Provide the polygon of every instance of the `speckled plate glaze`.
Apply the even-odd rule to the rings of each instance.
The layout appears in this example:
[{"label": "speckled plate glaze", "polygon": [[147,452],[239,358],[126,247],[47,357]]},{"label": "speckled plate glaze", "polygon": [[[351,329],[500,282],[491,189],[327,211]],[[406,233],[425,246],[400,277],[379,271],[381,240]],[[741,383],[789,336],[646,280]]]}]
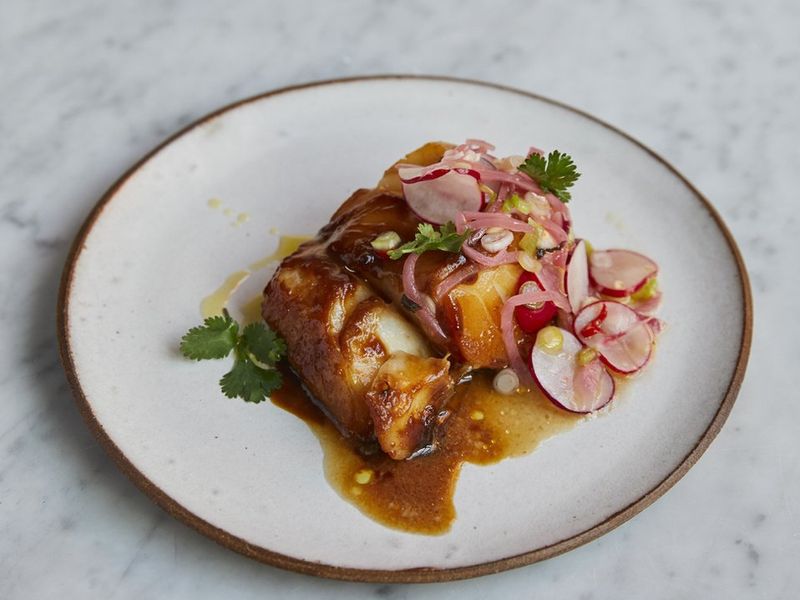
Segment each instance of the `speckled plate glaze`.
[{"label": "speckled plate glaze", "polygon": [[[437,78],[393,76],[332,81],[274,91],[221,109],[173,136],[127,172],[96,205],[77,237],[64,272],[59,305],[59,333],[64,364],[84,418],[113,458],[141,489],[173,515],[235,551],[273,565],[326,577],[375,581],[441,581],[491,573],[549,558],[596,538],[639,513],[674,484],[708,447],[731,409],[745,369],[751,333],[751,301],[746,272],[733,240],[711,205],[665,161],[628,136],[586,114],[532,94],[477,82]],[[574,189],[572,208],[577,230],[597,247],[630,247],[659,261],[665,300],[660,316],[668,323],[654,360],[642,375],[626,387],[611,411],[547,441],[532,454],[485,467],[464,466],[455,497],[458,517],[449,533],[435,537],[407,534],[380,526],[339,497],[324,479],[320,444],[302,421],[270,404],[250,405],[221,396],[216,383],[225,366],[217,361],[194,363],[180,357],[176,344],[187,328],[199,322],[198,302],[230,274],[275,249],[271,227],[285,233],[315,232],[355,188],[373,185],[388,164],[428,139],[463,140],[469,136],[491,140],[503,154],[519,153],[532,145],[569,151],[584,174]],[[221,211],[208,208],[211,197],[252,218],[237,228]]]}]

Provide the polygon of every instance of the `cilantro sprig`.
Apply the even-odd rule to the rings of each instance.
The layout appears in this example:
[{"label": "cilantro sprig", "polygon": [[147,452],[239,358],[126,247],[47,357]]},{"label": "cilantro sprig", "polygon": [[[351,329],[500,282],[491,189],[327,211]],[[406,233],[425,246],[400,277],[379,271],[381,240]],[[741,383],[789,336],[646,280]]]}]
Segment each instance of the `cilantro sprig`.
[{"label": "cilantro sprig", "polygon": [[258,403],[266,399],[270,393],[282,386],[281,373],[275,369],[275,364],[282,359],[286,352],[286,344],[277,334],[262,323],[252,323],[240,331],[240,326],[225,310],[223,315],[210,317],[205,320],[202,326],[192,328],[183,337],[180,344],[180,349],[183,355],[193,360],[217,359],[224,358],[233,352],[235,361],[231,370],[222,377],[219,383],[222,391],[229,398],[239,397],[247,402]]},{"label": "cilantro sprig", "polygon": [[564,202],[568,202],[571,198],[571,194],[566,189],[571,187],[580,176],[571,157],[557,150],[552,150],[547,157],[534,153],[529,156],[517,169],[530,176],[540,187],[543,191],[552,193]]},{"label": "cilantro sprig", "polygon": [[388,252],[390,258],[396,260],[407,254],[413,253],[420,254],[430,250],[439,250],[456,253],[460,251],[464,242],[471,232],[468,228],[461,234],[457,233],[453,222],[447,222],[437,230],[430,224],[426,223],[420,224],[413,240],[402,245],[395,249]]}]

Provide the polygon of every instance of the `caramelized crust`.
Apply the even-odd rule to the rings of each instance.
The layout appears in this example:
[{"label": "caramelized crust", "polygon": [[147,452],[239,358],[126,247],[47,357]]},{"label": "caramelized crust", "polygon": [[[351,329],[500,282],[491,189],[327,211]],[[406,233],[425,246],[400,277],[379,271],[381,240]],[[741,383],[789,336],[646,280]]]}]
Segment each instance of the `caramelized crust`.
[{"label": "caramelized crust", "polygon": [[[429,345],[419,331],[395,308],[373,293],[365,283],[328,256],[324,246],[310,242],[284,261],[264,291],[263,317],[287,342],[289,362],[344,435],[353,435],[363,440],[376,438],[384,451],[395,459],[406,458],[428,438],[432,416],[436,414],[452,390],[449,360],[431,357]],[[378,411],[375,403],[368,400],[375,393],[384,399],[384,410]],[[393,409],[385,404],[390,400],[398,402]]]},{"label": "caramelized crust", "polygon": [[[395,165],[386,171],[376,190],[358,190],[344,202],[314,240],[303,244],[297,252],[285,259],[265,290],[262,313],[267,323],[287,341],[289,363],[343,433],[366,440],[376,437],[384,451],[394,459],[406,458],[428,439],[434,420],[453,390],[453,380],[466,371],[485,367],[498,368],[507,364],[499,323],[500,307],[514,291],[522,268],[515,264],[482,270],[449,289],[441,287],[448,277],[469,265],[464,255],[430,250],[420,256],[415,269],[415,281],[420,292],[430,298],[436,318],[448,338],[436,348],[409,304],[403,301],[403,260],[392,260],[370,244],[381,233],[395,230],[404,241],[413,239],[420,221],[404,201]],[[401,162],[423,165],[438,161],[449,145],[434,141],[407,155]],[[433,352],[453,359],[433,358]]]},{"label": "caramelized crust", "polygon": [[384,452],[395,460],[407,458],[426,441],[437,414],[452,392],[453,384],[449,374],[449,362],[445,359],[425,359],[403,352],[397,352],[381,366],[366,397],[366,403],[373,419],[376,435]]},{"label": "caramelized crust", "polygon": [[[285,261],[265,289],[262,312],[266,322],[287,341],[287,360],[301,378],[313,396],[322,402],[330,415],[344,433],[368,439],[374,429],[365,403],[353,399],[363,397],[369,384],[347,360],[339,345],[339,336],[349,315],[355,311],[360,303],[373,295],[366,285],[331,261],[322,258],[300,257],[295,255]],[[373,356],[374,372],[379,368],[383,350]],[[361,369],[368,369],[366,360]]]},{"label": "caramelized crust", "polygon": [[[437,294],[437,288],[450,275],[468,264],[463,255],[430,250],[419,257],[415,274],[418,289],[433,299],[437,318],[447,337],[447,345],[437,348],[440,352],[452,354],[457,361],[472,369],[483,368],[501,368],[507,364],[499,323],[500,308],[507,298],[514,294],[522,269],[516,263],[486,269],[443,294]],[[403,291],[402,274],[404,259],[393,260],[373,248],[370,242],[382,232],[393,230],[404,240],[413,239],[419,220],[408,207],[401,196],[377,190],[357,190],[339,209],[331,222],[320,233],[320,239],[326,240],[330,253],[335,256],[348,268],[368,282],[373,289],[395,305],[420,326],[415,315],[402,302]]]}]

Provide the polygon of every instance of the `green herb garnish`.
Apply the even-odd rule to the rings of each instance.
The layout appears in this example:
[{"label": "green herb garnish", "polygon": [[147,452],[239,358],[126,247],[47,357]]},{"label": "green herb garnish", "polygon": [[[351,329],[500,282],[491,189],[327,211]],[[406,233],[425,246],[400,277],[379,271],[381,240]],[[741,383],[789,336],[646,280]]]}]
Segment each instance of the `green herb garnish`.
[{"label": "green herb garnish", "polygon": [[248,325],[240,332],[240,326],[225,310],[223,315],[210,317],[205,320],[202,326],[192,328],[182,337],[180,349],[184,356],[193,360],[216,359],[227,357],[233,350],[235,360],[233,368],[220,379],[221,391],[228,397],[239,397],[248,402],[258,403],[266,399],[270,393],[279,388],[282,383],[281,373],[275,369],[275,364],[282,359],[286,351],[286,344],[278,335],[262,323],[255,323]]},{"label": "green herb garnish", "polygon": [[564,202],[568,202],[571,198],[571,194],[566,190],[573,185],[580,176],[570,156],[554,149],[546,158],[536,153],[532,154],[519,166],[518,170],[530,176],[540,187],[543,191],[552,193]]},{"label": "green herb garnish", "polygon": [[453,222],[447,222],[437,230],[430,224],[426,223],[420,224],[414,240],[388,252],[390,258],[396,260],[407,254],[413,253],[420,254],[430,250],[440,250],[455,253],[460,252],[462,245],[471,232],[468,228],[461,234],[457,233]]}]

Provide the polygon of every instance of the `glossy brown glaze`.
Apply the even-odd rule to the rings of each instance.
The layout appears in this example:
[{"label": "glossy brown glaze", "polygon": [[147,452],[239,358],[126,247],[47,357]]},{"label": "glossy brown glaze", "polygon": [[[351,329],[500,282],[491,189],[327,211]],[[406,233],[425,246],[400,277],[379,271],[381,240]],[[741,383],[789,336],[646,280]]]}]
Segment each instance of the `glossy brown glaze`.
[{"label": "glossy brown glaze", "polygon": [[294,377],[287,374],[283,387],[271,398],[275,404],[303,419],[317,436],[324,452],[324,466],[327,479],[337,492],[371,518],[387,526],[414,533],[441,534],[448,530],[456,516],[453,496],[462,465],[468,463],[485,465],[530,452],[544,440],[575,425],[582,416],[558,409],[537,392],[506,396],[494,392],[489,373],[476,373],[472,381],[460,385],[448,404],[449,416],[435,429],[433,442],[435,449],[431,454],[401,461],[393,460],[373,446],[364,446],[343,437],[306,395]]},{"label": "glossy brown glaze", "polygon": [[365,398],[374,425],[375,433],[382,449],[391,459],[400,460],[408,458],[419,448],[428,443],[437,416],[453,393],[454,383],[450,371],[450,362],[445,358],[421,357],[404,352],[397,352],[381,365]]},{"label": "glossy brown glaze", "polygon": [[[439,285],[458,269],[470,268],[464,255],[431,250],[420,255],[415,268],[415,280],[420,293],[431,298],[437,321],[446,335],[446,342],[437,346],[440,351],[452,354],[455,362],[462,363],[469,368],[501,368],[508,363],[502,342],[499,319],[500,308],[505,300],[516,291],[516,284],[522,269],[515,264],[483,269],[481,279],[474,276],[443,292]],[[320,234],[319,239],[327,240],[328,252],[349,269],[364,279],[374,290],[396,306],[425,331],[425,326],[403,300],[402,274],[405,258],[394,260],[371,247],[371,241],[384,231],[396,231],[404,242],[412,240],[420,221],[400,195],[376,189],[356,191],[341,207]],[[426,331],[433,344],[437,338]]]},{"label": "glossy brown glaze", "polygon": [[428,440],[433,415],[437,414],[451,394],[453,386],[449,360],[432,356],[431,349],[423,336],[402,314],[399,309],[378,296],[362,279],[339,263],[327,249],[322,235],[285,259],[265,289],[262,310],[266,322],[287,341],[287,360],[343,434],[364,441],[377,440],[385,453],[395,459],[403,460]]},{"label": "glossy brown glaze", "polygon": [[[320,237],[327,240],[329,251],[351,270],[361,276],[379,293],[405,311],[408,316],[416,321],[415,313],[407,309],[401,302],[403,291],[402,275],[405,259],[394,260],[373,248],[371,242],[380,234],[387,231],[395,231],[404,242],[414,239],[420,220],[409,208],[402,196],[378,190],[361,189],[355,192],[336,213],[330,223],[320,233]],[[458,268],[466,264],[466,259],[460,254],[432,251],[421,255],[415,268],[416,282],[421,292],[426,293],[438,283]],[[441,349],[445,351],[457,352],[458,348],[455,343]]]},{"label": "glossy brown glaze", "polygon": [[[404,296],[403,270],[406,257],[395,260],[371,245],[377,236],[391,230],[405,240],[412,240],[420,222],[399,193],[381,187],[370,190],[359,190],[346,200],[314,239],[302,244],[295,253],[285,258],[264,291],[263,316],[267,323],[287,341],[289,363],[346,437],[352,435],[362,441],[376,438],[385,452],[394,459],[405,459],[429,438],[432,417],[444,406],[455,381],[465,372],[482,367],[502,368],[508,364],[498,320],[503,301],[515,291],[520,269],[516,264],[486,270],[442,291],[443,281],[460,269],[471,268],[462,254],[430,251],[418,256],[413,277],[422,297],[430,301],[434,318],[445,333],[436,335],[430,322],[417,317],[424,311]],[[430,142],[410,155],[423,153],[425,161],[441,155],[439,144]],[[434,152],[420,152],[433,146]]]},{"label": "glossy brown glaze", "polygon": [[[302,251],[288,258],[265,290],[262,310],[266,321],[287,341],[289,362],[302,376],[304,382],[315,396],[323,400],[329,412],[345,433],[363,437],[372,436],[372,421],[364,401],[354,403],[353,398],[363,398],[370,382],[364,382],[348,360],[339,343],[339,334],[344,321],[337,316],[354,312],[362,301],[371,296],[371,292],[355,277],[330,260],[317,256],[306,259]],[[372,370],[377,371],[383,350],[379,347],[374,354]]]}]

